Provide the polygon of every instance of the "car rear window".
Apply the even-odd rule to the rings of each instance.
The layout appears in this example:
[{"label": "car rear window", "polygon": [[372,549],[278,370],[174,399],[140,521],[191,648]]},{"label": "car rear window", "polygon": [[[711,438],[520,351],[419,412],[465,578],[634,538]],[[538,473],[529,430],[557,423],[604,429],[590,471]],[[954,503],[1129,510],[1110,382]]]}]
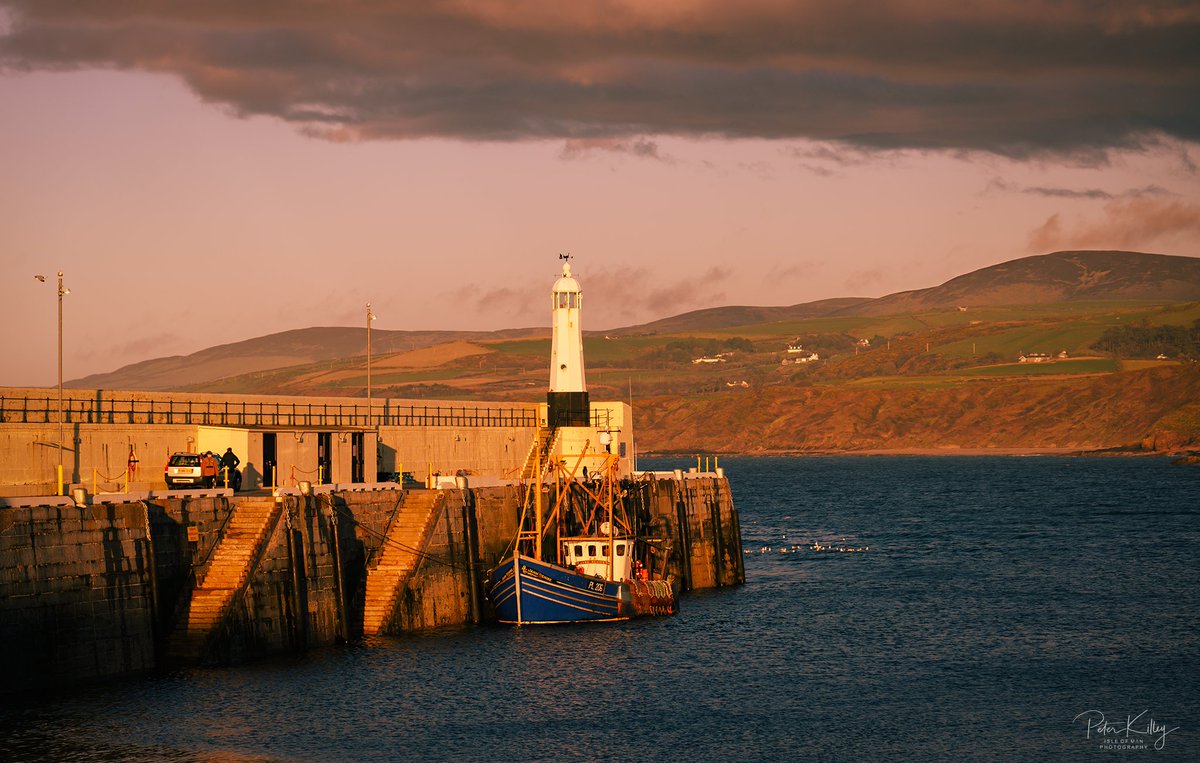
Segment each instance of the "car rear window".
[{"label": "car rear window", "polygon": [[169,463],[170,466],[200,466],[201,461],[199,455],[191,454],[176,454],[171,456]]}]

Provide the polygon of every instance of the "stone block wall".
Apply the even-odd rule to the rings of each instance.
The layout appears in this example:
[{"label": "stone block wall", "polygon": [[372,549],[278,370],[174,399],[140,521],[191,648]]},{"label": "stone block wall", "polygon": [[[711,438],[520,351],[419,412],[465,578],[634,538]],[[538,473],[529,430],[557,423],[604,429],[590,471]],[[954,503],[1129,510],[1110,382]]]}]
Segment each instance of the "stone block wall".
[{"label": "stone block wall", "polygon": [[470,494],[460,490],[448,490],[423,554],[408,583],[401,590],[389,632],[413,632],[480,621],[479,608],[483,593],[478,577],[475,555],[468,530],[474,535],[475,527],[471,521]]},{"label": "stone block wall", "polygon": [[45,688],[149,670],[155,667],[154,618],[154,556],[144,504],[10,508],[0,512],[0,671],[4,694],[30,685]]},{"label": "stone block wall", "polygon": [[724,477],[690,476],[684,479],[656,479],[642,485],[649,514],[652,532],[663,537],[670,550],[668,566],[682,584],[683,591],[741,584],[745,581],[739,519],[733,504],[728,481]]},{"label": "stone block wall", "polygon": [[[157,608],[157,626],[159,634],[167,634],[173,629],[182,613],[180,608],[186,604],[193,569],[203,572],[207,561],[220,539],[223,528],[232,513],[233,505],[226,496],[182,497],[169,499],[155,498],[145,502],[155,555],[155,572]],[[196,527],[197,541],[188,541],[188,527]]]},{"label": "stone block wall", "polygon": [[284,498],[280,513],[242,590],[236,595],[224,620],[209,642],[201,661],[224,664],[270,653],[334,644],[345,637],[346,613],[333,543],[335,532],[342,539],[337,518],[317,496]]},{"label": "stone block wall", "polygon": [[481,566],[484,573],[493,568],[512,552],[513,541],[517,534],[525,491],[520,486],[498,486],[472,489],[473,499],[478,531],[478,544]]},{"label": "stone block wall", "polygon": [[[65,685],[148,670],[164,664],[169,639],[185,619],[195,573],[202,572],[234,509],[236,498],[178,496],[137,503],[0,508],[0,694],[12,693],[32,680],[39,686]],[[366,569],[392,518],[409,491],[378,490],[286,497],[250,577],[207,647],[202,661],[223,663],[268,653],[325,645],[361,637]],[[502,486],[446,491],[421,562],[401,593],[389,632],[418,631],[490,620],[492,616],[483,588],[487,572],[511,552],[521,514],[524,487]],[[625,490],[648,535],[662,539],[660,558],[686,590],[739,584],[744,581],[739,521],[724,477],[644,480]]]}]

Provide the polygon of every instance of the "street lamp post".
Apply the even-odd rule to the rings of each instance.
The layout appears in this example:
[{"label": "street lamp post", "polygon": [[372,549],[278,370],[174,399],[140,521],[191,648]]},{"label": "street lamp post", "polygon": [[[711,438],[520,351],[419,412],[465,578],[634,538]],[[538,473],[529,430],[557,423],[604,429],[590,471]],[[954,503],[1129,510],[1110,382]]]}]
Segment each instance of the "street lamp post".
[{"label": "street lamp post", "polygon": [[367,389],[368,411],[368,425],[370,425],[372,420],[372,368],[371,345],[371,324],[376,317],[371,310],[371,305],[368,301],[366,305],[367,354]]},{"label": "street lamp post", "polygon": [[[63,371],[62,349],[63,345],[63,296],[70,294],[70,288],[64,288],[63,281],[63,271],[57,271],[58,345],[57,361],[58,369],[57,389],[58,393],[58,451],[57,484],[58,495],[64,495],[63,464],[64,436]],[[45,282],[45,276],[36,274],[35,278],[40,282]]]}]

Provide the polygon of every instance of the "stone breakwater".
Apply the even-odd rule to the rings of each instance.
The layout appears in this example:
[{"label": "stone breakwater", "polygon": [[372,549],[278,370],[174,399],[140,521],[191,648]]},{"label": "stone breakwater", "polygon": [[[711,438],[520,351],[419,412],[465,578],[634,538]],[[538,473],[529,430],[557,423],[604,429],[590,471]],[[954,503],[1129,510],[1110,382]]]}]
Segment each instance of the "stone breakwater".
[{"label": "stone breakwater", "polygon": [[[78,506],[55,497],[36,505],[0,508],[0,670],[0,693],[67,686],[185,664],[224,664],[270,654],[357,640],[375,634],[394,634],[486,622],[494,618],[481,585],[487,572],[510,551],[525,495],[523,485],[441,490],[378,489],[269,496],[235,496],[202,493]],[[693,474],[649,477],[623,483],[625,505],[645,534],[654,538],[652,562],[676,577],[686,590],[741,584],[744,580],[739,519],[725,477]]]}]

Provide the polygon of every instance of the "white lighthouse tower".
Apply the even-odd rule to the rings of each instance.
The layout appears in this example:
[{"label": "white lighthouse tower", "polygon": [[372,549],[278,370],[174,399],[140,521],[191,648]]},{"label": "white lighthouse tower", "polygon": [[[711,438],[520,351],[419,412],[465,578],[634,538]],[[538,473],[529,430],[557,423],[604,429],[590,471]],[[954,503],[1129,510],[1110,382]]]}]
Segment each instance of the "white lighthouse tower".
[{"label": "white lighthouse tower", "polygon": [[[548,423],[553,427],[580,427],[590,425],[590,408],[585,378],[581,322],[581,289],[577,280],[572,276],[569,261],[563,263],[562,275],[555,283],[552,290],[552,343],[550,365],[550,381],[548,395]],[[569,260],[569,255],[559,255],[565,260]]]}]

